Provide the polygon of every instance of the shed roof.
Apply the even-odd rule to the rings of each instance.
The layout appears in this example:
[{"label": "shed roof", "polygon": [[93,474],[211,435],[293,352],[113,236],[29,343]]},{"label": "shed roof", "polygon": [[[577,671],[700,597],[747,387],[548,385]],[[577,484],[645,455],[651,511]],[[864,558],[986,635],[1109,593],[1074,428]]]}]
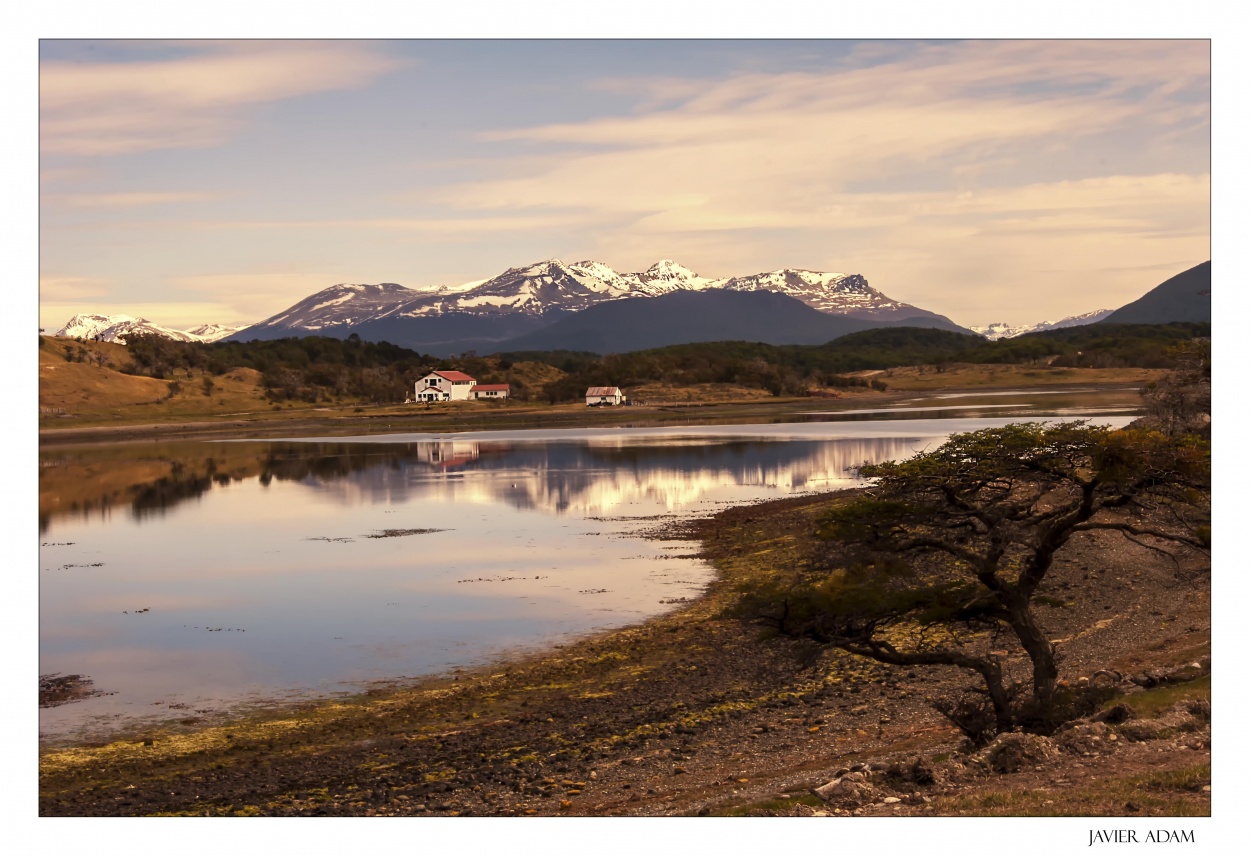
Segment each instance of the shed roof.
[{"label": "shed roof", "polygon": [[611,396],[622,395],[621,390],[617,387],[592,387],[588,388],[585,394],[587,397],[596,396]]},{"label": "shed roof", "polygon": [[473,391],[508,391],[510,388],[510,384],[475,384]]}]

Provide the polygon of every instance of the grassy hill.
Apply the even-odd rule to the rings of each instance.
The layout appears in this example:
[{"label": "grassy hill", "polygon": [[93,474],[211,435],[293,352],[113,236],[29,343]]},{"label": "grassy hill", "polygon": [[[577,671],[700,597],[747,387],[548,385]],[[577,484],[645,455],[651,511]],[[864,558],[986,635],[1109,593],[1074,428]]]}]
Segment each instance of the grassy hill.
[{"label": "grassy hill", "polygon": [[126,346],[104,342],[80,342],[66,339],[48,338],[41,340],[39,355],[39,390],[40,422],[42,427],[60,427],[82,421],[112,420],[123,423],[205,419],[271,409],[260,385],[260,374],[252,369],[235,369],[218,376],[201,371],[186,370],[164,379],[126,373],[121,370],[131,362]]},{"label": "grassy hill", "polygon": [[[540,362],[469,357],[462,360],[392,365],[392,371],[372,371],[376,368],[339,362],[320,363],[291,340],[244,345],[230,343],[221,347],[168,341],[121,344],[40,337],[40,428],[194,422],[275,420],[299,416],[331,418],[400,408],[416,379],[432,368],[453,368],[469,372],[481,382],[507,382],[520,399],[564,377],[562,370]],[[458,402],[442,409],[456,412],[524,406],[521,400],[510,402]],[[310,339],[304,345],[314,350],[326,341],[342,345],[339,341]],[[353,388],[355,378],[364,382]]]}]

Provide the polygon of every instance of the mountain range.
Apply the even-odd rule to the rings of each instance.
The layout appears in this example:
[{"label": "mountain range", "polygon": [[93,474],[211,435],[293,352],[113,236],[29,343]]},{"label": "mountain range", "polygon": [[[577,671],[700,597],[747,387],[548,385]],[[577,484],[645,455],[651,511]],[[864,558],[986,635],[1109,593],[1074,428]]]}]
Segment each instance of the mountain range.
[{"label": "mountain range", "polygon": [[1108,309],[1102,309],[1091,312],[1067,317],[1055,322],[1044,321],[1032,324],[1011,325],[1001,321],[982,326],[970,326],[969,329],[991,340],[1016,337],[1025,334],[1090,324],[1100,321],[1112,314],[1114,310]]},{"label": "mountain range", "polygon": [[[1103,310],[1030,325],[993,324],[965,329],[935,312],[897,301],[871,287],[862,275],[787,269],[719,279],[706,278],[671,260],[662,260],[641,273],[622,273],[601,262],[548,260],[508,270],[490,279],[420,291],[394,283],[364,284],[341,283],[319,291],[259,323],[245,328],[206,324],[191,330],[176,330],[125,315],[76,315],[56,335],[124,342],[128,333],[152,333],[183,341],[250,340],[315,335],[385,341],[437,355],[450,355],[472,350],[488,352],[564,349],[609,353],[697,341],[745,340],[775,344],[811,344],[874,326],[915,326],[977,333],[991,340],[1092,323],[1163,323],[1169,321],[1210,320],[1210,262],[1205,262],[1173,277],[1120,310]],[[770,294],[754,302],[741,299],[744,293]]]},{"label": "mountain range", "polygon": [[116,315],[79,314],[72,317],[55,335],[69,338],[96,339],[109,342],[125,343],[127,336],[135,334],[153,334],[180,341],[211,342],[223,339],[246,328],[242,326],[227,326],[215,324],[204,324],[189,330],[178,330],[166,327],[144,319],[122,314]]},{"label": "mountain range", "polygon": [[[871,287],[862,275],[788,269],[720,279],[706,278],[671,260],[663,260],[638,273],[622,273],[596,260],[567,263],[553,259],[510,269],[491,279],[422,293],[394,283],[372,285],[343,283],[324,289],[268,319],[233,335],[233,340],[269,339],[313,333],[341,337],[355,334],[366,340],[382,340],[431,353],[448,354],[472,350],[518,350],[524,347],[569,347],[559,331],[581,329],[571,318],[595,307],[601,330],[610,325],[627,325],[613,347],[630,347],[644,340],[706,341],[738,338],[723,324],[741,304],[723,296],[733,292],[775,292],[820,315],[867,321],[833,326],[846,332],[874,326],[912,325],[964,331],[947,317],[892,299]],[[678,293],[698,293],[703,297],[683,302],[684,327],[659,338],[646,330],[660,321],[650,300]],[[778,344],[801,343],[781,322],[771,326],[761,317],[751,340]],[[649,311],[603,310],[603,305],[623,305],[641,299]],[[803,313],[774,301],[770,305],[791,321]],[[819,327],[826,319],[807,316],[803,329]],[[592,350],[604,350],[608,345],[600,339]],[[552,327],[545,337],[536,334]]]}]

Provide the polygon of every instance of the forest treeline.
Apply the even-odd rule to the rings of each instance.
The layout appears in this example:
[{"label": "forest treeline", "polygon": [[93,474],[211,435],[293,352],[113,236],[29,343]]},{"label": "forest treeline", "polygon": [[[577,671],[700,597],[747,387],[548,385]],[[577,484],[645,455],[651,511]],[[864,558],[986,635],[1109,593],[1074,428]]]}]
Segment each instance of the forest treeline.
[{"label": "forest treeline", "polygon": [[1121,367],[1171,368],[1174,364],[1168,346],[1210,335],[1210,324],[1186,323],[1160,325],[1097,325],[1069,328],[995,341],[976,336],[929,328],[880,328],[847,335],[820,346],[785,346],[740,342],[697,343],[601,357],[591,353],[562,351],[509,353],[507,359],[545,362],[567,374],[545,389],[550,401],[575,400],[588,386],[609,384],[625,388],[662,381],[680,385],[722,383],[766,389],[777,395],[799,395],[814,387],[835,388],[869,385],[873,382],[847,375],[858,372],[928,364],[940,370],[955,364],[1024,364],[1044,362],[1054,366],[1110,368]]},{"label": "forest treeline", "polygon": [[131,362],[122,369],[128,373],[172,380],[195,371],[217,376],[242,367],[260,372],[262,386],[270,400],[332,401],[363,400],[378,403],[395,403],[411,392],[416,380],[434,370],[458,370],[471,374],[481,383],[512,383],[514,393],[523,398],[530,392],[524,379],[510,376],[511,362],[468,356],[447,360],[384,342],[368,342],[354,335],[344,339],[314,336],[244,342],[184,343],[156,335],[134,335],[126,342]]},{"label": "forest treeline", "polygon": [[216,376],[241,367],[260,371],[264,389],[272,400],[328,401],[350,399],[383,403],[400,401],[418,379],[432,370],[457,370],[470,374],[481,383],[511,383],[514,399],[559,402],[580,399],[588,386],[609,385],[627,388],[659,382],[681,385],[720,383],[768,390],[775,395],[799,395],[813,388],[884,387],[884,383],[851,376],[857,372],[917,365],[934,365],[939,371],[954,364],[1025,364],[1042,362],[1061,367],[1174,367],[1168,346],[1210,335],[1210,324],[1182,322],[1164,325],[1092,325],[1055,330],[992,342],[976,336],[928,328],[880,328],[851,334],[818,346],[782,346],[742,342],[698,343],[604,356],[586,352],[551,351],[440,358],[383,342],[311,336],[261,341],[200,343],[180,342],[153,335],[133,335],[128,342],[129,373],[171,379],[197,371]]}]

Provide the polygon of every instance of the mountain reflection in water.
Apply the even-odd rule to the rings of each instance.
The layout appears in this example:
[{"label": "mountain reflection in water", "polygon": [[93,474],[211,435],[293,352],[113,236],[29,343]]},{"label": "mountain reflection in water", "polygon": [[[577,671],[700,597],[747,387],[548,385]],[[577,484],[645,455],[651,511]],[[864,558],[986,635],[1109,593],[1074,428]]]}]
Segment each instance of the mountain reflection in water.
[{"label": "mountain reflection in water", "polygon": [[920,420],[879,425],[701,426],[660,432],[580,431],[269,442],[137,444],[54,448],[40,459],[40,673],[85,674],[104,695],[39,711],[44,738],[99,737],[178,709],[219,713],[245,702],[359,690],[367,681],[429,674],[552,643],[559,638],[638,622],[699,594],[713,573],[684,543],[654,541],[642,534],[656,515],[708,514],[726,505],[854,485],[852,468],[867,461],[903,458],[955,431],[988,427],[990,420]]},{"label": "mountain reflection in water", "polygon": [[865,462],[910,456],[916,446],[916,439],[887,438],[866,440],[764,442],[760,441],[708,441],[700,444],[624,446],[580,444],[515,444],[504,442],[417,442],[401,448],[385,447],[367,460],[353,459],[356,470],[331,478],[310,473],[300,478],[321,478],[321,490],[337,495],[342,502],[406,502],[415,493],[453,503],[502,502],[519,509],[538,509],[560,514],[573,510],[584,515],[608,515],[630,504],[644,504],[657,514],[685,509],[726,485],[765,487],[788,493],[853,482],[852,468]]},{"label": "mountain reflection in water", "polygon": [[[68,489],[85,494],[70,502],[54,505],[41,501],[41,531],[48,533],[56,516],[106,517],[114,507],[128,505],[134,521],[148,520],[219,487],[254,478],[264,487],[275,481],[312,485],[343,502],[405,502],[416,492],[450,502],[504,502],[513,507],[602,514],[632,502],[645,501],[666,513],[693,503],[714,486],[727,484],[769,486],[788,491],[822,489],[854,479],[851,469],[865,462],[907,457],[916,449],[917,438],[897,438],[771,441],[758,439],[706,438],[696,441],[652,441],[632,444],[598,441],[551,443],[456,440],[397,444],[313,443],[241,444],[235,447],[209,446],[214,452],[191,462],[178,458],[183,444],[160,450],[137,450],[134,457],[92,463],[88,468],[101,488],[92,495],[92,478],[64,464],[66,452],[59,452],[61,466],[44,466],[41,476],[41,494],[55,492],[58,478],[66,482],[56,496]],[[160,476],[145,481],[140,474],[120,491],[130,469],[145,475],[155,461],[166,467]]]}]

